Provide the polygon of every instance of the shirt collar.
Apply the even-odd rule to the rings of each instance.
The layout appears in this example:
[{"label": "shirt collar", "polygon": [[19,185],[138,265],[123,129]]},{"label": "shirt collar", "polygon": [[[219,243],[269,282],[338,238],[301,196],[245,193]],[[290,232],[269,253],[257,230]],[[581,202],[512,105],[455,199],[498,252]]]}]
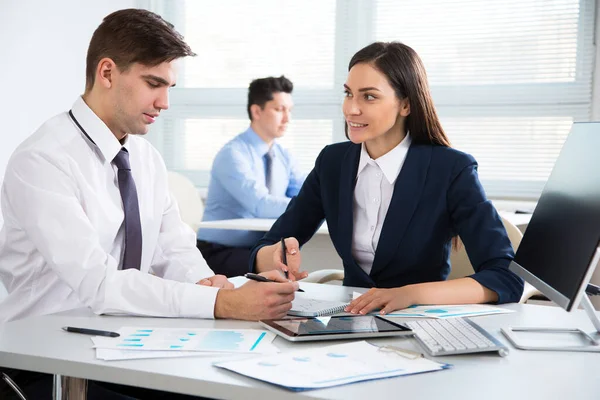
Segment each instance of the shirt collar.
[{"label": "shirt collar", "polygon": [[375,160],[370,157],[366,149],[364,141],[361,146],[361,152],[357,174],[357,178],[368,164],[379,167],[390,184],[394,184],[399,174],[407,154],[409,148],[412,141],[408,132],[404,139],[400,143],[387,153]]},{"label": "shirt collar", "polygon": [[[267,143],[250,127],[243,133],[243,134],[246,141],[249,142],[252,147],[255,148],[258,153],[263,156],[269,152],[269,147]],[[272,146],[276,146],[274,142]]]},{"label": "shirt collar", "polygon": [[71,110],[77,121],[85,131],[85,133],[94,143],[104,158],[109,162],[113,160],[123,146],[129,151],[129,135],[126,136],[123,144],[121,144],[107,126],[93,111],[80,96],[72,106]]}]

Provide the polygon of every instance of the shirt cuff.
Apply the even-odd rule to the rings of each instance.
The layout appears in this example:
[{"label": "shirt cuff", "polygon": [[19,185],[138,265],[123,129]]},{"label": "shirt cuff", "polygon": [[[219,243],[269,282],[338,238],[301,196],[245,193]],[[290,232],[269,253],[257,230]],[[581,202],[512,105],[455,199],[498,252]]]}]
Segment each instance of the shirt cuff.
[{"label": "shirt cuff", "polygon": [[220,288],[215,287],[191,284],[183,284],[184,287],[180,298],[179,317],[188,318],[214,318],[214,311],[217,294]]}]

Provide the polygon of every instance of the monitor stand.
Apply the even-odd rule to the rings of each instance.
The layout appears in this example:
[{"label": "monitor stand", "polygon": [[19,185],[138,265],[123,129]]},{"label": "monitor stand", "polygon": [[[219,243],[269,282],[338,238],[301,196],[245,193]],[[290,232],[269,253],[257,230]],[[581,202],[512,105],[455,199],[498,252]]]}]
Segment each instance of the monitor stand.
[{"label": "monitor stand", "polygon": [[[580,329],[560,328],[534,327],[510,327],[506,328],[502,328],[501,331],[511,343],[516,348],[524,350],[568,351],[585,352],[600,352],[600,341],[589,334]],[[515,335],[515,332],[559,333],[563,334],[568,333],[572,333],[583,337],[586,343],[585,345],[573,346],[542,346],[526,344],[519,342]],[[585,292],[581,299],[581,304],[595,327],[596,333],[600,333],[600,320],[587,294]]]}]

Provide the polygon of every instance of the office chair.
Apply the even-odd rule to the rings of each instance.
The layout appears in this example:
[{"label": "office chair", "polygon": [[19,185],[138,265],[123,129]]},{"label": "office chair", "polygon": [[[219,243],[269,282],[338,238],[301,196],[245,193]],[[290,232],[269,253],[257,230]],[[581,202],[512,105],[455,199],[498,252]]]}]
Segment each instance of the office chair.
[{"label": "office chair", "polygon": [[[469,259],[464,245],[459,240],[459,245],[457,249],[453,249],[450,257],[452,269],[448,279],[455,279],[467,276],[473,274],[474,270]],[[302,282],[321,283],[326,283],[332,281],[344,279],[344,271],[337,269],[324,269],[310,273],[308,277],[302,280]],[[503,223],[515,252],[521,241],[523,235],[517,227],[505,218],[501,217]],[[524,303],[533,296],[542,294],[529,283],[525,283],[525,288],[519,303]]]},{"label": "office chair", "polygon": [[[7,291],[2,282],[0,282],[0,302],[8,295]],[[1,212],[0,213],[0,230],[2,229],[3,225],[3,218]]]},{"label": "office chair", "polygon": [[168,182],[169,188],[174,199],[178,205],[182,221],[188,225],[196,232],[198,231],[199,225],[202,220],[204,209],[203,203],[197,190],[192,181],[183,175],[173,171],[168,171]]},{"label": "office chair", "polygon": [[8,294],[6,289],[2,283],[0,281],[0,303],[7,295]]},{"label": "office chair", "polygon": [[[4,383],[9,389],[9,391],[11,391],[21,400],[27,400],[27,398],[20,387],[5,373],[1,371],[0,376],[1,380],[5,382]],[[0,393],[1,396],[3,394],[1,393]],[[2,392],[1,388],[0,392]]]}]

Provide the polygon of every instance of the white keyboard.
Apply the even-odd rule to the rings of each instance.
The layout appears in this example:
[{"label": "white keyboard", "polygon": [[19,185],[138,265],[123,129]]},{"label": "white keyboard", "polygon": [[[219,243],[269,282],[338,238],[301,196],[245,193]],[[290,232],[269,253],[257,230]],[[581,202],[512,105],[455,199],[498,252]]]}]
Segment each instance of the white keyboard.
[{"label": "white keyboard", "polygon": [[482,352],[497,351],[501,357],[508,355],[508,349],[480,326],[469,319],[465,318],[449,318],[447,319],[427,319],[410,321],[404,324],[414,332],[417,339],[427,352],[432,356],[449,355]]}]

